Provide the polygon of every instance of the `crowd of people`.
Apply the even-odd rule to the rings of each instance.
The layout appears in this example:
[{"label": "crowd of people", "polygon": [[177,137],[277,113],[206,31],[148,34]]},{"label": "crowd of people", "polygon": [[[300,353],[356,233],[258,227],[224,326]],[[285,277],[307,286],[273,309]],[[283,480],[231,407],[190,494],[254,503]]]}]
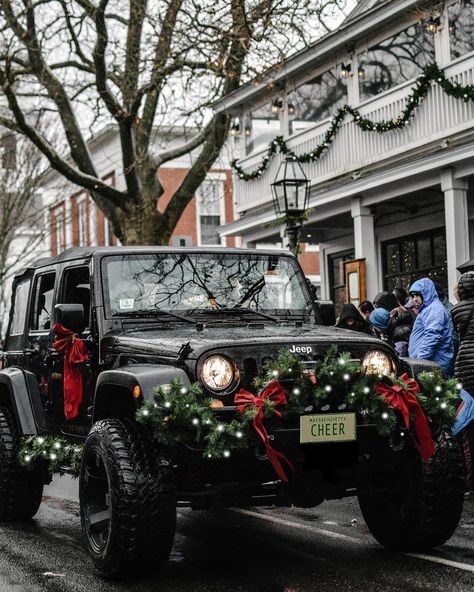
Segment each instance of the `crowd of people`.
[{"label": "crowd of people", "polygon": [[[474,272],[468,272],[461,276],[454,292],[457,302],[454,306],[449,300],[443,287],[426,278],[417,279],[407,291],[399,286],[391,292],[385,291],[376,295],[373,301],[364,301],[357,307],[353,304],[344,304],[335,326],[369,334],[389,343],[395,349],[399,356],[415,358],[432,361],[440,366],[446,376],[454,376],[463,384],[463,393],[471,397],[467,404],[474,406]],[[474,430],[473,420],[457,435],[464,452],[467,487],[469,491],[473,485]]]}]

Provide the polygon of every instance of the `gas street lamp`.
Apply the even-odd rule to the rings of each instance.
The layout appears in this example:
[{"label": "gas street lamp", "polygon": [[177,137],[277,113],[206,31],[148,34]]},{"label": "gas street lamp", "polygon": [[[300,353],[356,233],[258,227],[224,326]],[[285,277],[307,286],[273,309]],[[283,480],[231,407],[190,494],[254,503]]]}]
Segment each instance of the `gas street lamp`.
[{"label": "gas street lamp", "polygon": [[278,218],[282,216],[286,219],[286,233],[288,237],[290,250],[295,253],[298,242],[297,238],[299,230],[302,225],[302,218],[308,206],[309,194],[309,181],[304,173],[300,163],[293,157],[287,156],[280,165],[274,181],[271,185],[272,195],[275,212]]}]

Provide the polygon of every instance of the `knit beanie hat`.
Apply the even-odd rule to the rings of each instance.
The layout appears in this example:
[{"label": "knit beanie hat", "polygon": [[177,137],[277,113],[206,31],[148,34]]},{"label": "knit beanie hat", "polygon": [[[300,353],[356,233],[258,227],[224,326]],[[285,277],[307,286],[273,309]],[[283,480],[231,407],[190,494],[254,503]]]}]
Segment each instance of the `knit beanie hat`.
[{"label": "knit beanie hat", "polygon": [[390,315],[389,311],[384,308],[376,308],[369,316],[369,320],[371,324],[380,329],[384,331],[387,329],[389,323]]}]

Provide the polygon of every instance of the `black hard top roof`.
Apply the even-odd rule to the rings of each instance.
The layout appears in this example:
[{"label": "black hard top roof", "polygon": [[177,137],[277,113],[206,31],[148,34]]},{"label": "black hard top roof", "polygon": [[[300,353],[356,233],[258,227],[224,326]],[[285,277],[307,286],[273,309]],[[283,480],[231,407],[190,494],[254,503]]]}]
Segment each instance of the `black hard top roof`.
[{"label": "black hard top roof", "polygon": [[26,267],[18,271],[15,275],[20,276],[31,270],[78,259],[84,259],[89,258],[96,254],[99,255],[117,255],[141,253],[163,253],[167,252],[174,253],[208,253],[225,252],[231,254],[253,254],[270,255],[274,254],[279,255],[290,255],[290,251],[278,249],[257,249],[217,247],[183,247],[161,246],[109,246],[107,247],[92,246],[88,247],[74,247],[67,249],[58,255],[53,257],[44,257],[36,260]]}]

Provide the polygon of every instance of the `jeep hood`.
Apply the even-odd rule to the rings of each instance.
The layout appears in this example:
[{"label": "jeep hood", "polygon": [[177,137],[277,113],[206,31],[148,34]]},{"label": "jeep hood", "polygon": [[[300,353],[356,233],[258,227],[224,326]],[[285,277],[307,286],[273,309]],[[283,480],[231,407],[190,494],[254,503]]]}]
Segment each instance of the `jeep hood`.
[{"label": "jeep hood", "polygon": [[304,347],[309,345],[323,342],[328,345],[335,343],[362,345],[366,347],[384,347],[381,341],[368,335],[353,331],[316,325],[304,325],[300,327],[292,325],[266,325],[232,326],[207,326],[198,332],[194,327],[178,325],[171,328],[139,328],[135,327],[127,330],[110,332],[103,337],[101,349],[103,356],[123,354],[155,356],[172,360],[179,357],[186,345],[186,359],[196,359],[205,352],[230,347],[255,347],[270,348],[275,351],[284,346]]}]

